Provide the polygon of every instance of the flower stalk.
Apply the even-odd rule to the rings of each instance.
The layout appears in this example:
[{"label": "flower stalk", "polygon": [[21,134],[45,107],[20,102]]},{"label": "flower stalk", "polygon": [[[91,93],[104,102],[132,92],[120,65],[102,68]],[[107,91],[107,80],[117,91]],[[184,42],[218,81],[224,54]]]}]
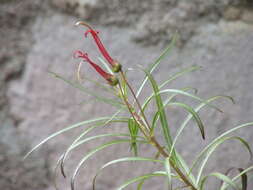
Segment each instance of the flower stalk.
[{"label": "flower stalk", "polygon": [[[119,87],[121,91],[123,99],[127,106],[129,110],[129,111],[136,122],[139,124],[140,128],[140,129],[150,144],[152,144],[164,158],[168,158],[169,156],[169,155],[160,144],[159,144],[151,130],[148,131],[148,132],[145,130],[150,129],[147,125],[145,128],[145,124],[140,120],[141,116],[139,116],[135,111],[131,111],[133,110],[133,106],[129,103],[126,96],[124,95],[123,90],[119,82]],[[180,177],[185,184],[193,190],[197,190],[195,186],[191,183],[181,170],[173,163],[171,159],[169,159],[170,164],[172,167]],[[137,104],[141,111],[142,116],[143,116],[146,118],[144,113],[141,108],[138,100],[132,88],[128,82],[123,72],[121,70],[121,76],[126,83],[130,90]],[[147,121],[146,124],[148,123]]]}]

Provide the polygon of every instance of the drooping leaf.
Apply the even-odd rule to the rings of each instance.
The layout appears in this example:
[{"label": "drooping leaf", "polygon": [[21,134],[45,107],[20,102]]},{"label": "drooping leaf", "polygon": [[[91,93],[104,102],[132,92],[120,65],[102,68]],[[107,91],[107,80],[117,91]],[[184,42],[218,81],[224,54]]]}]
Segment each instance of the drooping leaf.
[{"label": "drooping leaf", "polygon": [[200,182],[200,187],[199,185],[200,190],[204,190],[204,186],[208,177],[213,176],[217,178],[222,181],[226,182],[228,184],[236,190],[240,190],[240,188],[228,177],[223,174],[217,172],[213,172],[215,173],[212,173],[204,177]]},{"label": "drooping leaf", "polygon": [[[159,117],[159,109],[154,115],[152,122],[152,125],[151,128],[153,132],[156,126],[157,126],[156,123],[158,121]],[[166,99],[163,104],[164,107],[170,103],[173,98],[177,95],[179,94],[173,94],[169,96],[170,97]],[[193,90],[191,89],[195,90],[196,89],[188,87],[186,88],[180,89],[184,91]],[[151,98],[150,101],[152,98],[151,96]],[[145,109],[144,107],[143,109]]]},{"label": "drooping leaf", "polygon": [[[177,141],[182,133],[184,129],[192,118],[193,116],[190,114],[189,114],[184,121],[178,130],[175,137],[174,138],[171,151],[170,150],[170,155],[175,146]],[[216,100],[221,98],[225,98],[231,100],[233,102],[234,102],[232,98],[230,96],[226,96],[218,95],[220,96],[215,96],[208,99],[206,101],[209,103]],[[202,103],[194,109],[196,111],[194,112],[199,112],[202,108],[206,106],[206,104],[204,103]]]},{"label": "drooping leaf", "polygon": [[196,122],[199,128],[203,139],[205,139],[205,135],[204,126],[199,116],[195,110],[191,107],[183,103],[177,102],[172,102],[174,103],[169,103],[168,106],[177,106],[181,107],[185,109],[191,114],[192,114],[192,115]]},{"label": "drooping leaf", "polygon": [[[200,183],[202,174],[204,169],[206,165],[208,160],[213,152],[217,149],[218,146],[228,140],[233,140],[231,139],[237,140],[244,145],[244,146],[248,151],[250,155],[250,157],[252,156],[252,152],[249,145],[245,140],[240,137],[236,136],[231,136],[233,137],[224,137],[222,138],[211,146],[209,148],[206,152],[206,156],[205,157],[199,168],[199,170],[197,178],[197,183]],[[198,161],[194,161],[194,164],[192,168],[196,165],[195,164],[200,162],[200,158],[202,158],[198,156],[196,160]]]},{"label": "drooping leaf", "polygon": [[163,163],[163,161],[150,158],[140,157],[123,157],[125,158],[121,158],[119,159],[113,160],[103,165],[98,171],[93,179],[93,190],[95,190],[95,188],[96,180],[99,175],[102,171],[104,169],[112,165],[122,162],[128,162],[135,161],[148,162]]},{"label": "drooping leaf", "polygon": [[[242,168],[239,168],[239,172],[241,172],[239,174],[232,178],[232,182],[233,180],[234,182],[239,179],[241,178],[242,190],[247,190],[247,182],[251,177],[252,179],[253,175],[252,176],[248,176],[247,173],[253,170],[253,166],[252,166],[248,167],[249,168],[243,170]],[[229,185],[225,184],[221,187],[221,190],[225,190],[228,186]]]},{"label": "drooping leaf", "polygon": [[166,174],[167,173],[162,171],[159,171],[152,173],[137,177],[131,179],[122,184],[121,186],[117,188],[117,190],[121,190],[125,188],[129,185],[136,182],[148,179],[152,177],[167,176]]},{"label": "drooping leaf", "polygon": [[[52,139],[57,136],[62,134],[73,129],[84,126],[92,123],[99,124],[99,122],[102,126],[104,122],[111,118],[112,117],[101,117],[99,118],[93,119],[80,122],[69,126],[52,134],[43,140],[39,143],[26,154],[23,159],[25,159],[33,152],[48,141]],[[123,121],[120,119],[126,119],[122,117],[121,118],[117,118],[119,122]],[[117,122],[117,120],[113,120],[112,122]]]},{"label": "drooping leaf", "polygon": [[[89,158],[99,151],[104,149],[110,146],[123,143],[131,142],[131,140],[127,139],[120,139],[122,140],[117,140],[111,141],[107,143],[101,145],[95,148],[85,155],[78,164],[74,171],[74,172],[71,178],[71,190],[74,190],[75,188],[75,183],[76,177],[80,169],[86,161]],[[142,141],[144,143],[147,141]],[[137,141],[140,142],[141,142],[141,141]]]},{"label": "drooping leaf", "polygon": [[167,89],[159,91],[159,94],[168,93],[173,93],[180,94],[185,96],[190,97],[201,102],[206,104],[208,106],[215,109],[220,112],[224,112],[216,106],[213,105],[209,103],[205,100],[195,95],[189,93],[182,90],[176,89]]},{"label": "drooping leaf", "polygon": [[98,124],[90,127],[84,130],[84,132],[79,135],[68,148],[65,152],[62,159],[61,160],[61,165],[60,163],[62,175],[65,177],[66,177],[64,170],[64,163],[67,156],[72,149],[73,146],[83,137],[88,133],[96,128],[101,126],[105,126],[115,119],[117,116],[121,111],[121,109],[116,112],[107,120],[101,125],[102,124]]}]

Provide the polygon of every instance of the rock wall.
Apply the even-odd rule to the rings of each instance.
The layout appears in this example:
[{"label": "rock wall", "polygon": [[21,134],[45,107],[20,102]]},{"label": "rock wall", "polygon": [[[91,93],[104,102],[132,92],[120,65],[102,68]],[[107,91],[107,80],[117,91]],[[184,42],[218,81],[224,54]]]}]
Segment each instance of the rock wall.
[{"label": "rock wall", "polygon": [[29,51],[33,41],[32,34],[30,28],[38,13],[39,9],[39,4],[33,2],[33,1],[26,0],[21,2],[7,1],[6,2],[0,1],[0,23],[1,27],[0,32],[0,45],[1,43],[0,53],[0,121],[0,189],[11,190],[18,190],[22,189],[31,190],[45,188],[48,186],[50,173],[47,168],[49,168],[47,159],[40,159],[41,156],[46,154],[46,151],[34,155],[33,159],[29,162],[23,162],[22,159],[24,155],[30,148],[30,142],[25,134],[21,134],[18,127],[23,118],[19,117],[19,115],[12,115],[10,112],[10,101],[7,95],[7,93],[10,83],[15,80],[21,80],[23,71],[25,70],[26,58],[27,52]]},{"label": "rock wall", "polygon": [[[120,60],[125,68],[134,67],[138,64],[145,66],[156,58],[162,50],[158,44],[165,45],[169,40],[173,31],[178,30],[181,35],[181,47],[173,49],[168,57],[154,73],[157,80],[162,81],[174,72],[191,65],[201,65],[203,69],[172,83],[172,87],[185,87],[190,86],[199,88],[199,95],[206,98],[216,94],[225,94],[233,96],[237,102],[235,106],[223,100],[217,103],[226,113],[219,114],[213,110],[206,109],[201,112],[207,131],[208,137],[205,143],[201,141],[199,132],[193,122],[189,125],[178,144],[178,149],[188,161],[192,161],[194,153],[199,152],[204,145],[222,132],[238,124],[252,121],[253,109],[252,83],[253,65],[253,44],[253,32],[251,2],[233,1],[217,1],[213,0],[208,3],[201,1],[168,1],[164,0],[148,1],[112,0],[108,1],[88,0],[77,1],[57,0],[41,3],[27,0],[20,4],[14,0],[10,3],[1,3],[1,18],[0,23],[4,26],[0,32],[5,37],[0,39],[5,48],[1,48],[0,52],[1,68],[0,82],[2,95],[0,101],[2,118],[1,135],[5,140],[0,146],[4,151],[4,156],[0,158],[0,164],[13,166],[0,169],[0,175],[10,172],[0,184],[1,188],[7,189],[8,180],[15,178],[18,183],[10,182],[14,185],[9,189],[38,189],[49,190],[53,189],[52,178],[49,183],[50,176],[58,157],[80,132],[83,128],[64,134],[49,142],[45,148],[35,153],[34,157],[25,162],[28,166],[19,167],[20,159],[25,151],[50,134],[68,125],[98,116],[107,116],[114,111],[111,107],[94,102],[91,98],[49,75],[48,71],[54,71],[70,79],[75,80],[76,60],[72,60],[72,53],[77,49],[83,49],[89,52],[94,59],[98,55],[91,40],[83,38],[83,30],[72,26],[77,20],[85,19],[96,25],[106,45],[114,57]],[[247,152],[237,143],[231,142],[221,147],[213,157],[205,172],[216,170],[223,172],[231,166],[238,166],[245,167],[253,163],[248,160]],[[132,169],[136,175],[160,169],[157,165],[122,164],[106,170],[104,175],[98,179],[98,189],[113,189],[125,180],[133,176]],[[123,155],[129,156],[128,145],[123,145],[110,148],[94,157],[85,165],[79,176],[77,183],[77,189],[91,189],[91,176],[101,164]],[[69,157],[66,167],[68,178],[74,167],[85,153],[105,141],[102,139],[83,146]],[[172,108],[168,113],[174,135],[185,113]],[[155,180],[146,184],[144,189],[165,189],[162,181]],[[253,139],[253,129],[249,128],[238,133],[248,140]],[[108,126],[102,131],[111,132],[122,132],[128,129],[118,126]],[[137,86],[143,75],[132,72],[130,76],[132,84]],[[69,189],[69,181],[58,176],[60,190]],[[211,179],[207,189],[216,189],[219,182]],[[88,68],[84,68],[84,73],[92,77],[94,72]],[[147,155],[154,152],[145,146],[141,148]],[[96,87],[86,82],[83,86],[98,91]],[[98,134],[101,129],[90,133],[90,135]],[[28,178],[18,178],[23,174],[27,174]],[[145,89],[143,96],[148,95],[149,91]],[[22,172],[12,173],[21,168]],[[8,151],[16,150],[14,154]],[[148,113],[152,113],[152,106]],[[129,188],[134,189],[135,185]]]},{"label": "rock wall", "polygon": [[251,0],[224,0],[220,1],[214,0],[205,1],[199,0],[182,0],[178,1],[174,0],[154,0],[146,1],[124,0],[112,0],[108,1],[88,0],[52,0],[54,5],[72,14],[74,14],[87,20],[87,19],[103,25],[115,25],[121,27],[127,26],[133,28],[133,32],[131,37],[135,42],[140,42],[144,45],[156,45],[160,42],[163,46],[167,44],[172,34],[177,30],[180,34],[182,45],[192,37],[195,33],[197,28],[202,25],[208,23],[217,23],[220,19],[224,17],[230,20],[237,20],[241,18],[247,22],[252,22],[252,14],[251,10],[252,2]]}]

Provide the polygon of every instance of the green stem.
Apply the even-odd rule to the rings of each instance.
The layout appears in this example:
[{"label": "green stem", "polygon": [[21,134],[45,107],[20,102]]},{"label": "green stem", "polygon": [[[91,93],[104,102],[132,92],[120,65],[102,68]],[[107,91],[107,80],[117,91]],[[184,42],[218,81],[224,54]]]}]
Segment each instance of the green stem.
[{"label": "green stem", "polygon": [[[119,88],[121,92],[122,96],[123,99],[128,108],[128,109],[132,116],[135,121],[139,124],[140,128],[140,129],[149,142],[155,147],[156,147],[162,156],[166,158],[170,156],[158,142],[153,135],[146,131],[146,128],[140,117],[134,110],[130,103],[129,103],[127,98],[124,93],[124,92],[120,83],[119,84]],[[169,159],[170,164],[172,167],[180,177],[185,184],[191,188],[191,190],[197,190],[194,185],[193,185],[179,168]],[[147,120],[143,111],[135,94],[133,90],[127,81],[123,72],[121,70],[121,75],[123,79],[126,83],[134,97],[134,98],[137,103],[143,117],[149,129],[150,129]]]},{"label": "green stem", "polygon": [[128,82],[126,78],[124,73],[122,72],[124,71],[120,71],[122,77],[125,82],[130,90],[137,104],[143,118],[146,124],[150,131],[151,129],[151,128],[144,113],[142,108],[133,90],[131,86]]}]

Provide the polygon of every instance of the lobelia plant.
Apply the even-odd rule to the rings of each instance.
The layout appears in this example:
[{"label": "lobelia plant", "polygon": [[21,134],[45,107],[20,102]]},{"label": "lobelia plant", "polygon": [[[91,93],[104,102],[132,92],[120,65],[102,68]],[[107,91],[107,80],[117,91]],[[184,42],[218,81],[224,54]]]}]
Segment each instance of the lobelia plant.
[{"label": "lobelia plant", "polygon": [[[174,74],[170,78],[159,85],[154,78],[152,73],[159,65],[162,59],[164,59],[175,43],[177,36],[172,39],[171,43],[157,59],[146,69],[138,68],[145,73],[145,77],[142,82],[136,93],[130,84],[121,64],[110,56],[99,38],[98,33],[89,24],[82,22],[77,22],[76,25],[87,27],[86,35],[91,34],[98,48],[102,55],[108,63],[110,67],[106,66],[108,71],[103,70],[100,66],[92,61],[87,54],[79,50],[75,52],[74,57],[81,60],[78,67],[77,75],[79,80],[81,79],[80,72],[81,67],[85,62],[92,66],[100,76],[104,78],[108,85],[102,84],[89,80],[97,85],[110,91],[116,98],[111,99],[88,90],[80,84],[70,81],[55,73],[51,72],[55,77],[92,96],[97,100],[110,105],[118,109],[116,113],[110,116],[97,118],[74,124],[54,133],[42,141],[29,152],[26,154],[25,158],[42,145],[53,138],[63,133],[68,132],[75,128],[79,128],[84,126],[88,126],[73,142],[61,156],[57,163],[56,171],[59,165],[62,174],[65,178],[64,164],[69,153],[73,150],[89,141],[100,138],[113,137],[117,137],[116,139],[103,144],[95,148],[86,154],[79,162],[71,178],[71,189],[74,190],[76,177],[80,169],[87,159],[94,155],[99,151],[111,146],[123,143],[129,143],[134,156],[126,157],[110,161],[102,166],[94,177],[93,184],[93,189],[96,188],[96,179],[103,169],[117,163],[134,161],[139,162],[153,162],[163,165],[164,170],[147,174],[128,180],[116,189],[123,189],[133,183],[138,183],[136,189],[141,190],[145,181],[155,176],[162,176],[168,183],[167,189],[174,190],[179,189],[204,190],[207,179],[211,176],[218,178],[221,182],[220,190],[225,190],[231,187],[237,190],[247,190],[248,173],[253,169],[253,165],[245,169],[239,168],[229,168],[225,174],[215,172],[205,175],[203,171],[212,153],[224,142],[230,140],[236,140],[244,146],[252,158],[252,152],[248,143],[241,137],[231,135],[237,130],[253,126],[253,122],[240,125],[225,132],[213,140],[197,155],[191,166],[187,165],[183,158],[178,152],[175,147],[178,139],[190,120],[194,120],[201,133],[203,139],[205,139],[205,131],[204,126],[198,113],[203,107],[209,107],[218,111],[223,112],[211,103],[221,98],[228,99],[234,103],[233,97],[228,96],[218,95],[207,99],[203,99],[187,91],[193,88],[174,89],[170,88],[164,89],[165,86],[174,80],[186,74],[199,69],[201,67],[193,66],[186,68],[179,72]],[[167,116],[165,110],[170,106],[176,106],[182,108],[188,112],[188,115],[182,123],[174,137],[171,134],[171,127],[167,121]],[[109,125],[112,123],[120,123],[129,129],[129,133],[125,134],[110,133],[87,137],[86,136],[89,132],[101,126]],[[155,149],[158,153],[152,157],[141,157],[138,153],[138,145],[144,143],[150,145],[150,147]],[[174,97],[179,95],[184,96],[195,100],[199,102],[198,106],[194,108],[182,102],[175,101]],[[152,94],[145,99],[144,103],[141,104],[139,97],[147,81],[151,84],[152,90]],[[149,119],[144,112],[153,100],[156,104],[156,113]],[[164,143],[159,142],[156,137],[155,133],[161,126]],[[228,175],[232,169],[238,170],[239,174],[232,178]],[[173,187],[173,181],[179,181],[185,186],[177,187]],[[165,101],[161,95],[169,93],[169,97]],[[123,112],[128,112],[128,116],[120,116]]]}]

